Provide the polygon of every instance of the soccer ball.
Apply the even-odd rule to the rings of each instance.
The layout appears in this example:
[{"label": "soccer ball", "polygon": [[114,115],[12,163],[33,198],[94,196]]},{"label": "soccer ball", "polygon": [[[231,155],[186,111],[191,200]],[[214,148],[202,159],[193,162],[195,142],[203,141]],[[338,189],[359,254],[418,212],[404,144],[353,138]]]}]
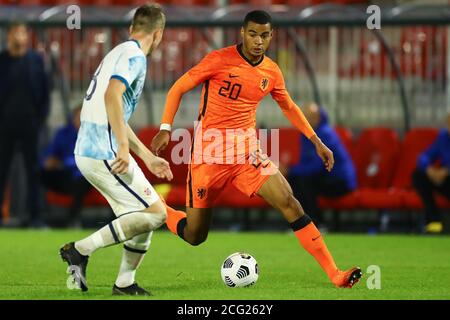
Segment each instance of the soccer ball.
[{"label": "soccer ball", "polygon": [[232,254],[226,258],[221,267],[221,273],[222,279],[227,286],[232,287],[245,287],[253,285],[258,279],[259,275],[259,270],[257,262],[254,257],[246,253],[237,252]]}]

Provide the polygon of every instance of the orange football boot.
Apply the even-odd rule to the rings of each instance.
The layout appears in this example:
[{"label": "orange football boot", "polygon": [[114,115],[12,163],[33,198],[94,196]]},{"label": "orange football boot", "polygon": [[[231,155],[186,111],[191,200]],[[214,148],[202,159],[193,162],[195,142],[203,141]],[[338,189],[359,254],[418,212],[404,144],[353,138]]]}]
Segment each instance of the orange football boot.
[{"label": "orange football boot", "polygon": [[360,268],[359,267],[355,267],[345,271],[339,271],[337,275],[333,278],[332,282],[334,283],[336,287],[343,288],[351,288],[357,283],[358,283],[362,276],[362,272]]}]

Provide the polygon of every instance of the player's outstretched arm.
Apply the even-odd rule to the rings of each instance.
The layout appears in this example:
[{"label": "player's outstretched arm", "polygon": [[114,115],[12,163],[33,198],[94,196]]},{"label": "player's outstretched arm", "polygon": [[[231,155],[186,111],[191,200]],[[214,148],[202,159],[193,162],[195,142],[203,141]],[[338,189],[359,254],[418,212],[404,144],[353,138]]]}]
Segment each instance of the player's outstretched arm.
[{"label": "player's outstretched arm", "polygon": [[185,73],[182,77],[178,79],[175,83],[170,89],[167,95],[165,106],[161,123],[161,129],[159,133],[153,138],[151,145],[151,149],[157,156],[159,152],[165,149],[170,140],[170,133],[172,124],[175,116],[177,112],[183,95],[197,86],[198,84],[197,82],[193,81],[189,74]]},{"label": "player's outstretched arm", "polygon": [[114,174],[124,174],[128,171],[129,159],[129,145],[126,127],[123,116],[123,107],[122,96],[126,89],[124,83],[116,79],[111,79],[104,96],[108,121],[115,136],[118,144],[117,156],[111,164],[111,172]]},{"label": "player's outstretched arm", "polygon": [[327,171],[330,172],[332,169],[334,165],[334,157],[333,153],[320,139],[317,135],[314,135],[314,136],[310,138],[310,140],[314,145],[316,149],[316,152],[323,162]]},{"label": "player's outstretched arm", "polygon": [[170,169],[169,163],[165,160],[161,158],[154,155],[136,135],[132,129],[128,124],[127,126],[127,132],[129,143],[130,148],[137,156],[143,160],[147,167],[153,174],[159,178],[165,179],[169,180],[169,181],[173,179],[173,175]]},{"label": "player's outstretched arm", "polygon": [[277,101],[279,105],[287,119],[307,137],[314,145],[316,149],[317,154],[322,160],[325,166],[326,170],[330,172],[334,165],[334,158],[333,153],[320,139],[316,134],[301,110],[292,100],[289,95],[286,95],[285,99]]}]

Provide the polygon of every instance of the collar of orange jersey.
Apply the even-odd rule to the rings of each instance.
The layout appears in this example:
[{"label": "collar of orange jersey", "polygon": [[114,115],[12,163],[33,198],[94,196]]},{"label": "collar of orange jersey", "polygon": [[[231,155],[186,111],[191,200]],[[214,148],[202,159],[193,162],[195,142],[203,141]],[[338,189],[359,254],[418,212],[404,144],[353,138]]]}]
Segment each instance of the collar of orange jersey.
[{"label": "collar of orange jersey", "polygon": [[248,63],[252,66],[254,67],[257,66],[263,62],[265,56],[263,53],[263,55],[259,61],[255,63],[253,63],[248,59],[247,58],[243,53],[242,48],[242,43],[237,45],[237,50],[240,56]]}]

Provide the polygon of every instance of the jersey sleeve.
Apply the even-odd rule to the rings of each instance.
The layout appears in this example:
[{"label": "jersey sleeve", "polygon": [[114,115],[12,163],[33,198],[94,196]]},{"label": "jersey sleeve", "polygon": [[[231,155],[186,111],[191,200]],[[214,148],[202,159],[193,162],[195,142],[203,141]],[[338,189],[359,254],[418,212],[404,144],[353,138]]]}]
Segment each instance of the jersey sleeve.
[{"label": "jersey sleeve", "polygon": [[197,85],[204,82],[208,79],[212,77],[222,64],[222,59],[218,51],[213,51],[207,55],[196,65],[187,72],[190,77]]},{"label": "jersey sleeve", "polygon": [[276,65],[275,82],[274,86],[271,92],[272,97],[276,101],[280,107],[282,111],[289,121],[298,129],[309,139],[315,135],[315,131],[310,124],[299,107],[295,103],[290,96],[286,88],[284,78],[281,71]]},{"label": "jersey sleeve", "polygon": [[117,79],[123,82],[127,89],[141,73],[146,71],[146,58],[142,56],[131,53],[128,51],[124,51],[119,57],[114,68],[111,78]]},{"label": "jersey sleeve", "polygon": [[286,88],[284,78],[282,73],[278,66],[276,66],[275,69],[276,71],[274,77],[275,75],[275,83],[273,88],[271,92],[271,94],[274,100],[278,102],[288,99],[289,95]]}]

